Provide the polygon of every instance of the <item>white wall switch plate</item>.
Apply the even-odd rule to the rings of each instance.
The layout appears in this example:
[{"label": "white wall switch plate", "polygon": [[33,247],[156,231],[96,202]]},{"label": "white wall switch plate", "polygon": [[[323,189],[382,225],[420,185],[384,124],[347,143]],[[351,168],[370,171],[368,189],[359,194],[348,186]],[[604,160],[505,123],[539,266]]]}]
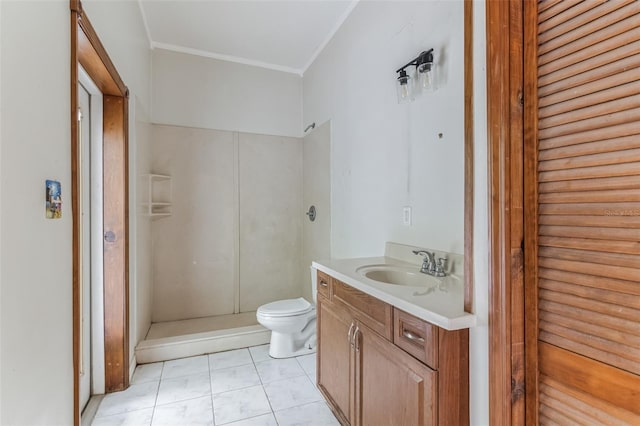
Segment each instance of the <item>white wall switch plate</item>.
[{"label": "white wall switch plate", "polygon": [[403,225],[406,226],[410,226],[412,222],[412,210],[411,206],[405,206],[403,209]]}]

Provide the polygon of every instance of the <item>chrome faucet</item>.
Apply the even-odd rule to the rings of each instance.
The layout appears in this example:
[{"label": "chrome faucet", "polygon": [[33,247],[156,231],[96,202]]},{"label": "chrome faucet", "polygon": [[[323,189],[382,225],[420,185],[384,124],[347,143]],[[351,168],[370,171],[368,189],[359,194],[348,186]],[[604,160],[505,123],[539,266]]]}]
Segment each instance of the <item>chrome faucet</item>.
[{"label": "chrome faucet", "polygon": [[423,261],[420,272],[430,274],[435,270],[435,255],[434,253],[422,250],[415,250],[412,252],[416,255],[424,255]]},{"label": "chrome faucet", "polygon": [[439,258],[436,263],[435,257],[435,253],[422,250],[415,250],[412,252],[416,255],[422,255],[424,256],[420,271],[422,273],[438,277],[443,277],[447,275],[445,271],[447,258]]}]

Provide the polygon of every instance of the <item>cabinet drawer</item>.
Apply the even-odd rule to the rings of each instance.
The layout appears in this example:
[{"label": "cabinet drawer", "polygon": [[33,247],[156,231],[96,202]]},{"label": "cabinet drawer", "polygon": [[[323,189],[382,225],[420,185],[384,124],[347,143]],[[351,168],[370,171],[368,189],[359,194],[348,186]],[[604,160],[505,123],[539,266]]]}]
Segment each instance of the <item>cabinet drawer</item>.
[{"label": "cabinet drawer", "polygon": [[323,272],[318,270],[317,273],[317,292],[328,299],[330,298],[331,277]]},{"label": "cabinet drawer", "polygon": [[394,307],[394,319],[393,342],[398,346],[433,369],[438,369],[438,329],[439,328]]},{"label": "cabinet drawer", "polygon": [[358,290],[335,279],[332,280],[332,299],[334,303],[343,304],[352,309],[352,313],[354,317],[387,339],[391,341],[392,333],[392,317],[393,313],[392,306]]}]

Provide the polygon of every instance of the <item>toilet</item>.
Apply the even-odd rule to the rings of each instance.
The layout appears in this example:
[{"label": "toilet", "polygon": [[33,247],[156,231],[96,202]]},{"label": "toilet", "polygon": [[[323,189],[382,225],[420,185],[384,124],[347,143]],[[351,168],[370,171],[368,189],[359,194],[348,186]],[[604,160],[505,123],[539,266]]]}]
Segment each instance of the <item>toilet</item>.
[{"label": "toilet", "polygon": [[303,298],[287,299],[268,303],[259,307],[256,314],[257,321],[272,332],[270,342],[269,355],[273,358],[287,358],[316,352],[316,311],[315,306],[316,298],[317,278],[316,271],[312,268],[311,273],[312,293],[314,305]]}]

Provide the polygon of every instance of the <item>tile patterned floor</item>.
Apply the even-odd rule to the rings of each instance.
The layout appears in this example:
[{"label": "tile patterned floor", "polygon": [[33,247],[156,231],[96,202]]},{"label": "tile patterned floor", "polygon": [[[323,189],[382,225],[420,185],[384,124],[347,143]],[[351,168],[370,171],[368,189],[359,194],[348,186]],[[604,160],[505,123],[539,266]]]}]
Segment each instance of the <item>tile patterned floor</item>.
[{"label": "tile patterned floor", "polygon": [[268,344],[250,348],[138,366],[135,371],[130,388],[124,391],[107,395],[101,402],[92,426],[177,426],[190,425],[269,426],[330,426],[339,425],[315,386],[315,354],[286,359],[271,359],[268,354]]}]

